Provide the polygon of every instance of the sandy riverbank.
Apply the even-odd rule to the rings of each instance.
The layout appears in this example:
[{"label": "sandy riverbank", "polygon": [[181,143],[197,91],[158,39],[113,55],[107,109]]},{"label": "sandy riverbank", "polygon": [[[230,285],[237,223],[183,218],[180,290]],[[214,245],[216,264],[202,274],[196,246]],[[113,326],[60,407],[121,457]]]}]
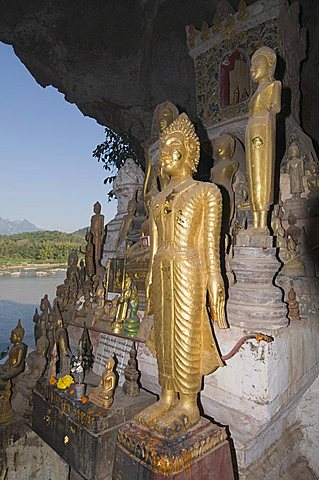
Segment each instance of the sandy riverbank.
[{"label": "sandy riverbank", "polygon": [[53,264],[43,263],[41,264],[20,264],[12,265],[0,266],[0,272],[3,271],[18,271],[29,270],[50,269],[66,269],[68,265],[64,264]]}]

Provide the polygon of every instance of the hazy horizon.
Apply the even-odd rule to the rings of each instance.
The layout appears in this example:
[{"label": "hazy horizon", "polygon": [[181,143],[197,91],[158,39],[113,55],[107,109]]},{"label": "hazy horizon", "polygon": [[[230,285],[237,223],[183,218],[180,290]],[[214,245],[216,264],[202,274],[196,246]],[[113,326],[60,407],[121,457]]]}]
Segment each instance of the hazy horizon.
[{"label": "hazy horizon", "polygon": [[52,87],[43,88],[39,85],[14,53],[13,48],[0,42],[0,64],[1,68],[0,85],[1,104],[0,115],[0,162],[1,167],[0,210],[0,217],[15,220],[27,220],[42,229],[72,232],[89,224],[93,211],[93,206],[96,201],[100,201],[106,224],[116,214],[116,202],[107,203],[107,193],[110,187],[103,184],[106,172],[92,155],[94,147],[105,140],[104,127],[98,124],[94,119],[84,116],[75,105],[67,102],[62,94]]}]

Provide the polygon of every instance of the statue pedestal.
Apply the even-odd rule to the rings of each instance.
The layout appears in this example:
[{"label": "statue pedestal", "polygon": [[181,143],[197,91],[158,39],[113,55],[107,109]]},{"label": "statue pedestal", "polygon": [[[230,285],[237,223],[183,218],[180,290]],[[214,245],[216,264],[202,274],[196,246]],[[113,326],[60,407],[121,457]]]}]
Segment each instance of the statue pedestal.
[{"label": "statue pedestal", "polygon": [[101,408],[89,402],[83,404],[67,392],[48,385],[43,381],[39,381],[33,395],[33,407],[32,429],[84,479],[89,480],[111,480],[113,462],[116,440],[117,428],[122,426],[137,414],[155,401],[156,397],[148,392],[142,391],[138,397],[132,398],[124,394],[120,387],[115,392],[113,405],[107,409]]},{"label": "statue pedestal", "polygon": [[229,288],[229,299],[227,305],[228,320],[230,325],[244,328],[254,331],[261,329],[266,329],[271,330],[288,325],[287,308],[283,301],[283,293],[279,287],[274,284],[274,278],[278,271],[280,264],[276,257],[276,248],[273,247],[273,237],[266,235],[261,235],[251,236],[241,232],[237,237],[231,266],[236,277],[236,283]]},{"label": "statue pedestal", "polygon": [[131,422],[119,429],[113,471],[113,478],[118,478],[130,480],[189,480],[193,479],[200,480],[233,480],[234,476],[230,449],[225,429],[212,423],[202,417],[198,424],[185,433],[171,438],[167,438],[157,433],[152,432],[147,428],[140,425],[135,422]]}]

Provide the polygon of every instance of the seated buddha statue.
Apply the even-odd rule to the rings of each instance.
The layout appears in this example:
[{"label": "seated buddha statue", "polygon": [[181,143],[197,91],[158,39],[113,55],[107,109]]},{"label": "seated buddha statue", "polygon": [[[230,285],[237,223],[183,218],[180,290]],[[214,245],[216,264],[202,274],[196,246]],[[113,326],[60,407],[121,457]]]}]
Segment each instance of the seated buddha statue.
[{"label": "seated buddha statue", "polygon": [[[127,251],[126,258],[127,266],[133,265],[136,266],[144,266],[148,267],[149,263],[150,255],[150,247],[148,244],[144,244],[140,239],[139,241],[130,246]],[[140,235],[143,237],[147,237],[150,235],[149,222],[149,218],[146,218],[142,224],[140,228]],[[146,203],[145,208],[149,211],[149,203]]]},{"label": "seated buddha statue", "polygon": [[24,370],[25,366],[25,361],[27,350],[27,346],[23,342],[24,334],[25,332],[19,319],[16,327],[12,330],[11,334],[10,339],[12,346],[9,351],[8,359],[4,364],[0,366],[0,382],[6,382],[20,374]]},{"label": "seated buddha statue", "polygon": [[105,371],[103,372],[101,380],[99,386],[93,389],[90,394],[89,398],[92,403],[103,408],[108,408],[112,405],[113,401],[114,392],[116,384],[116,378],[115,374],[113,370],[115,363],[113,356],[112,356],[107,359],[105,366]]},{"label": "seated buddha statue", "polygon": [[282,271],[283,274],[289,277],[300,277],[305,276],[305,267],[304,263],[300,260],[300,254],[298,253],[297,246],[292,237],[288,234],[287,243],[287,248],[283,255],[284,257],[284,265]]},{"label": "seated buddha statue", "polygon": [[123,216],[123,217],[119,233],[115,245],[115,249],[118,254],[125,254],[126,248],[126,242],[128,234],[133,230],[133,220],[135,216],[137,207],[137,203],[134,196],[128,203],[127,210],[127,214]]},{"label": "seated buddha statue", "polygon": [[11,421],[14,415],[14,413],[10,405],[10,401],[12,385],[11,380],[16,377],[21,373],[22,373],[25,367],[25,360],[28,346],[23,343],[24,334],[24,330],[19,319],[17,326],[12,330],[10,339],[12,346],[9,351],[8,358],[4,364],[0,366],[0,423],[7,423]]}]

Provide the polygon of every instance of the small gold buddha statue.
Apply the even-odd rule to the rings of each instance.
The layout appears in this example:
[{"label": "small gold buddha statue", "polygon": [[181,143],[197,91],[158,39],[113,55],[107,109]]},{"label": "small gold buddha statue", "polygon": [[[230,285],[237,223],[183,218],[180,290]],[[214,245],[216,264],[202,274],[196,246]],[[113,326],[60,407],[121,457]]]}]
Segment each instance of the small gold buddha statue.
[{"label": "small gold buddha statue", "polygon": [[251,70],[251,74],[252,80],[258,83],[258,87],[251,99],[249,103],[249,117],[245,139],[247,172],[249,189],[249,195],[250,203],[253,214],[253,227],[249,229],[251,234],[269,234],[267,223],[267,213],[273,201],[274,172],[276,134],[276,114],[280,111],[281,105],[281,82],[275,80],[274,75],[276,64],[276,53],[268,47],[265,46],[258,49],[252,57]]},{"label": "small gold buddha statue", "polygon": [[115,319],[117,311],[118,296],[114,296],[111,300],[108,300],[105,304],[104,310],[105,312],[106,317],[110,318]]},{"label": "small gold buddha statue", "polygon": [[224,134],[215,139],[213,143],[214,165],[210,172],[211,176],[211,181],[221,188],[223,198],[224,216],[228,231],[234,214],[235,200],[233,185],[234,177],[239,167],[239,162],[232,160],[235,149],[235,138],[228,134]]},{"label": "small gold buddha statue", "polygon": [[112,325],[112,331],[115,333],[119,333],[122,331],[124,322],[127,316],[129,304],[132,292],[131,286],[132,284],[131,278],[126,274],[125,278],[124,285],[122,292],[118,298],[117,303],[117,310],[115,320]]},{"label": "small gold buddha statue", "polygon": [[12,384],[11,380],[16,377],[22,372],[24,371],[25,365],[25,360],[27,351],[27,347],[23,342],[24,334],[24,330],[19,319],[16,327],[12,330],[10,339],[12,346],[10,349],[8,358],[4,364],[0,366],[0,423],[7,423],[11,421],[14,415],[14,414],[10,405],[10,401],[12,390]]},{"label": "small gold buddha statue", "polygon": [[113,401],[114,392],[116,385],[116,377],[113,371],[115,364],[113,356],[112,356],[107,359],[105,366],[105,371],[103,372],[101,380],[99,386],[92,390],[89,396],[89,400],[96,405],[103,408],[108,408],[112,405]]},{"label": "small gold buddha statue", "polygon": [[193,180],[192,175],[196,172],[200,154],[200,144],[193,125],[184,112],[162,132],[160,144],[160,158],[162,169],[170,175],[170,184],[153,199],[150,209],[151,249],[151,264],[147,279],[148,286],[147,295],[151,295],[152,303],[148,297],[149,313],[153,303],[155,347],[159,376],[162,393],[160,400],[136,416],[135,420],[167,436],[179,434],[195,425],[201,419],[197,403],[203,375],[210,373],[223,365],[212,332],[206,305],[207,292],[209,298],[211,315],[221,328],[227,328],[224,309],[225,301],[224,283],[220,270],[220,237],[222,210],[222,197],[217,185]]},{"label": "small gold buddha statue", "polygon": [[9,351],[9,355],[7,361],[2,365],[0,365],[0,381],[5,382],[10,379],[16,376],[24,370],[25,365],[25,361],[27,350],[27,346],[23,342],[24,334],[25,332],[21,324],[21,321],[19,320],[16,326],[11,333],[10,339],[12,346]]}]

